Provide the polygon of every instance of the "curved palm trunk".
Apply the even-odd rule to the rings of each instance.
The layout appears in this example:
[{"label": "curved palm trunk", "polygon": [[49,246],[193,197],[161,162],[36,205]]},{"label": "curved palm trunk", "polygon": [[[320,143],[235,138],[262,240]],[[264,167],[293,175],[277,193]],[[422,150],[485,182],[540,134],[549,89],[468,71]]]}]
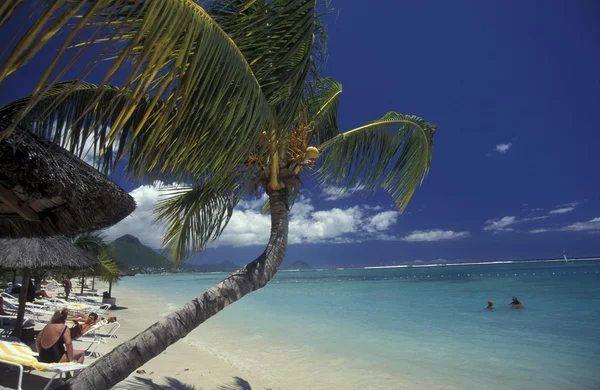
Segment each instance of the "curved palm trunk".
[{"label": "curved palm trunk", "polygon": [[124,379],[141,366],[164,351],[167,347],[184,337],[201,324],[230,304],[240,299],[247,294],[263,287],[272,279],[284,258],[287,249],[288,229],[287,195],[284,191],[270,194],[271,208],[271,235],[266,249],[257,259],[243,267],[178,310],[167,316],[130,340],[120,345],[85,369],[78,375],[63,385],[59,389],[109,389]]}]

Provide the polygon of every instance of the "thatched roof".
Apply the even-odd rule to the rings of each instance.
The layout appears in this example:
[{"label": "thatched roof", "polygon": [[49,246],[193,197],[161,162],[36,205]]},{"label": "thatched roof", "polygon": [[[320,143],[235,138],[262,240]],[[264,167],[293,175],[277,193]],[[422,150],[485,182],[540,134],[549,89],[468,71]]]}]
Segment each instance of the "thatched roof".
[{"label": "thatched roof", "polygon": [[83,161],[59,146],[18,127],[7,138],[1,135],[10,123],[0,119],[0,237],[28,237],[62,235],[70,236],[87,231],[105,228],[116,223],[131,213],[137,207],[132,197],[115,183]]},{"label": "thatched roof", "polygon": [[13,270],[27,268],[32,269],[47,268],[75,268],[80,269],[93,267],[99,264],[98,259],[91,253],[77,247],[68,239],[64,237],[39,237],[35,238],[24,238],[14,239],[0,238],[0,269]]}]

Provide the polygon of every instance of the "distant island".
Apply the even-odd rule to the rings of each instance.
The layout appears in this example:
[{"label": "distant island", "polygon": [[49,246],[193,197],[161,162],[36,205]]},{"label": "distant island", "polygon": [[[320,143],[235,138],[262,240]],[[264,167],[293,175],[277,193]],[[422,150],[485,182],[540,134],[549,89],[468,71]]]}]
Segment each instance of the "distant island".
[{"label": "distant island", "polygon": [[126,234],[118,238],[112,242],[113,246],[113,255],[115,260],[119,263],[131,269],[144,268],[172,268],[172,262],[167,258],[159,254],[149,247],[141,243],[138,238],[130,234]]},{"label": "distant island", "polygon": [[282,268],[280,269],[285,270],[312,270],[312,267],[306,262],[301,260],[297,260],[290,264],[283,264]]},{"label": "distant island", "polygon": [[240,266],[230,261],[219,262],[221,263],[211,264],[183,264],[182,269],[193,272],[231,272],[235,271],[240,268]]},{"label": "distant island", "polygon": [[230,261],[225,261],[214,264],[190,264],[186,263],[177,269],[173,269],[173,263],[171,260],[145,245],[136,237],[128,234],[127,234],[116,239],[112,242],[113,246],[113,254],[115,261],[121,265],[122,275],[149,274],[172,273],[215,272],[232,272],[241,267]]}]

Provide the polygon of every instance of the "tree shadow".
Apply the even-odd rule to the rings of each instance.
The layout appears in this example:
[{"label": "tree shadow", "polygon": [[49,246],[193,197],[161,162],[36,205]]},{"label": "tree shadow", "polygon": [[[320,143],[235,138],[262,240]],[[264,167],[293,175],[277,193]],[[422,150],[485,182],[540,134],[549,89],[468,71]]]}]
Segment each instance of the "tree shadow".
[{"label": "tree shadow", "polygon": [[122,382],[113,388],[115,390],[119,389],[123,390],[127,389],[152,390],[167,390],[171,389],[180,390],[198,390],[195,386],[187,384],[175,378],[171,377],[165,377],[166,384],[155,383],[152,379],[137,376],[126,380]]},{"label": "tree shadow", "polygon": [[248,382],[242,378],[238,377],[234,377],[234,383],[232,384],[223,385],[219,386],[218,390],[252,390],[251,386],[250,386],[249,382]]}]

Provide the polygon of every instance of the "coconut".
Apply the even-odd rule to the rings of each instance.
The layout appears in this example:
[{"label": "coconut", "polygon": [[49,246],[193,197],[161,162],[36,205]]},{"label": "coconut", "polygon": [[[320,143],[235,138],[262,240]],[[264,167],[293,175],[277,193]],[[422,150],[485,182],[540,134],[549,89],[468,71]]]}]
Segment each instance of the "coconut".
[{"label": "coconut", "polygon": [[319,157],[319,151],[316,147],[312,146],[311,146],[306,149],[306,156],[311,159],[315,159]]}]

